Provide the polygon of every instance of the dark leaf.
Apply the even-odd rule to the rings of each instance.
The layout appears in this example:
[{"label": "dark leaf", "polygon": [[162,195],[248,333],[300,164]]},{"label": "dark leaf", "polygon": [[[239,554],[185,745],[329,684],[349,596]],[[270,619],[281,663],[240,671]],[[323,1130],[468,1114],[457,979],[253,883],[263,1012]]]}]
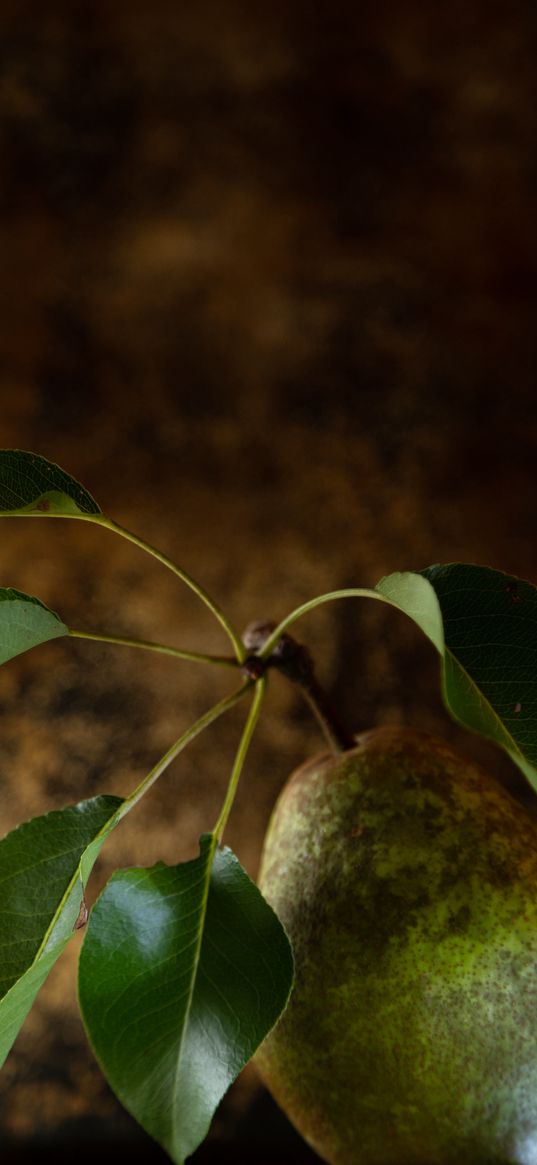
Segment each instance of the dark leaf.
[{"label": "dark leaf", "polygon": [[226,1090],[279,1017],[290,992],[293,970],[290,946],[279,920],[229,849],[219,849],[212,834],[201,838],[199,858],[175,867],[159,864],[152,868],[123,870],[112,877],[93,910],[80,959],[79,994],[84,1023],[104,1074],[126,1108],[153,1137],[163,1145],[177,1165],[181,1165],[205,1137],[216,1108]]},{"label": "dark leaf", "polygon": [[392,603],[410,615],[435,645],[441,656],[443,692],[448,711],[464,726],[483,735],[505,749],[533,785],[537,788],[537,587],[492,568],[463,564],[434,565],[418,573],[393,574],[381,580],[376,589]]},{"label": "dark leaf", "polygon": [[85,886],[100,847],[117,820],[122,802],[118,797],[101,796],[33,819],[7,834],[0,842],[0,1065],[3,1063],[41,986],[71,936],[80,916]]},{"label": "dark leaf", "polygon": [[103,512],[86,489],[72,477],[55,464],[36,454],[18,450],[0,450],[0,516],[13,515],[60,515],[64,516],[99,515]]}]

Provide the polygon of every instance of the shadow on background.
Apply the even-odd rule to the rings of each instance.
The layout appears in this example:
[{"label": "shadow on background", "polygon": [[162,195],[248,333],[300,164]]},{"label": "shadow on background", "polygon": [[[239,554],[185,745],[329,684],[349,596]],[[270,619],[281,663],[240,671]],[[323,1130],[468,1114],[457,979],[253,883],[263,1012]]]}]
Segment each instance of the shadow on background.
[{"label": "shadow on background", "polygon": [[[115,1150],[127,1155],[130,1162],[142,1161],[147,1165],[164,1165],[170,1158],[131,1121],[122,1114],[118,1120],[115,1116],[110,1122],[96,1122],[92,1116],[65,1126],[51,1137],[37,1137],[26,1144],[7,1145],[2,1157],[8,1165],[28,1165],[38,1157],[46,1165],[65,1165],[73,1160],[73,1154],[81,1165],[92,1162],[100,1152],[109,1153]],[[321,1160],[303,1141],[285,1118],[266,1091],[262,1089],[242,1117],[232,1127],[207,1141],[194,1156],[197,1165],[214,1165],[218,1162],[230,1163],[237,1160],[237,1155],[251,1165],[282,1165],[287,1161],[293,1165],[313,1165]]]}]

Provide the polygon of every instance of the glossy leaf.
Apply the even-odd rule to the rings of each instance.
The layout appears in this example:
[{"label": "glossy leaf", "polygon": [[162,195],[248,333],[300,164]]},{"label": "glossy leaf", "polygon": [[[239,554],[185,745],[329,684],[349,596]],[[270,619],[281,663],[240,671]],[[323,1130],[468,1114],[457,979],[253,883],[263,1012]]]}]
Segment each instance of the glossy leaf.
[{"label": "glossy leaf", "polygon": [[418,573],[393,574],[381,580],[376,589],[390,602],[411,616],[435,645],[441,657],[443,694],[448,710],[463,726],[479,733],[504,748],[537,789],[537,588],[532,584],[491,568],[464,564],[434,565]]},{"label": "glossy leaf", "polygon": [[68,634],[68,629],[56,614],[38,599],[11,588],[0,588],[0,664],[48,640]]},{"label": "glossy leaf", "polygon": [[63,516],[92,515],[99,516],[102,511],[88,491],[77,481],[58,466],[39,455],[19,450],[0,450],[0,516],[31,515],[58,515]]},{"label": "glossy leaf", "polygon": [[277,1020],[286,1003],[292,983],[293,966],[290,946],[279,920],[229,849],[218,849],[214,835],[203,836],[197,859],[174,867],[159,864],[150,869],[128,869],[113,875],[92,912],[79,964],[79,1000],[88,1035],[104,1074],[126,1108],[180,1165],[206,1136],[212,1116],[224,1093]]},{"label": "glossy leaf", "polygon": [[0,842],[0,1065],[3,1063],[42,984],[69,940],[79,920],[85,885],[102,844],[119,817],[122,800],[112,796],[100,796],[30,820],[7,834]]}]

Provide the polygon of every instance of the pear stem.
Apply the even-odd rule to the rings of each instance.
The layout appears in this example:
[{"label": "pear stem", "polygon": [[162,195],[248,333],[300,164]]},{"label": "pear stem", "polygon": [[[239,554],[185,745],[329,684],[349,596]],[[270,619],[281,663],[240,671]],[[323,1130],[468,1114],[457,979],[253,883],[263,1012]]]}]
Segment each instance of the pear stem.
[{"label": "pear stem", "polygon": [[274,667],[291,682],[298,686],[316,718],[331,750],[337,754],[356,747],[356,739],[342,723],[317,677],[310,651],[290,635],[282,634],[266,658],[262,658],[260,653],[274,631],[276,624],[265,621],[256,621],[247,627],[242,637],[245,646],[250,653],[242,666],[243,674],[250,680],[259,680],[267,668]]}]

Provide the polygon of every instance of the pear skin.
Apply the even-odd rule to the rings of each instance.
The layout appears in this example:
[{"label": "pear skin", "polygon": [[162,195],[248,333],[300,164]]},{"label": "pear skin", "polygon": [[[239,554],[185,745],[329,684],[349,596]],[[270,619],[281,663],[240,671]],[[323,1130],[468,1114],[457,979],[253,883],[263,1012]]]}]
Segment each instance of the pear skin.
[{"label": "pear skin", "polygon": [[416,731],[386,727],[363,734],[350,752],[316,757],[295,772],[279,798],[266,836],[259,885],[287,929],[295,953],[296,983],[286,1011],[255,1057],[262,1078],[300,1133],[330,1165],[537,1165],[537,820],[494,779],[442,741]]}]

